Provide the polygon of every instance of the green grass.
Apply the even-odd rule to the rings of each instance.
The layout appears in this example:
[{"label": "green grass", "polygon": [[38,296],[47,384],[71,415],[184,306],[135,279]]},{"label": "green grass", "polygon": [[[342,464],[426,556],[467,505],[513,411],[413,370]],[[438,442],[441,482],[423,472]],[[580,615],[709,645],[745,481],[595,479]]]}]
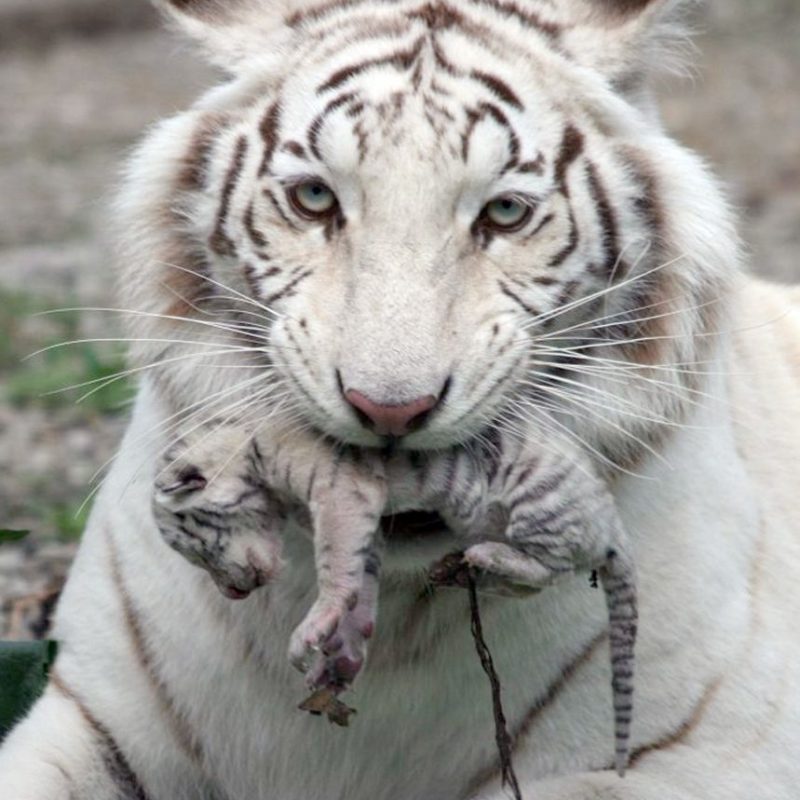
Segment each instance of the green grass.
[{"label": "green grass", "polygon": [[[3,399],[16,407],[64,408],[74,404],[81,396],[90,392],[79,404],[90,413],[114,413],[122,410],[133,395],[132,383],[123,378],[92,391],[104,381],[125,368],[124,350],[115,344],[86,343],[56,347],[29,358],[30,354],[43,348],[86,337],[81,328],[79,312],[70,311],[33,317],[37,313],[70,304],[69,300],[51,301],[47,298],[19,292],[8,292],[0,289],[0,375],[4,382]],[[65,391],[68,387],[91,381],[98,381],[81,389]]]},{"label": "green grass", "polygon": [[28,530],[0,529],[0,543],[12,541],[18,541],[22,539],[30,533]]},{"label": "green grass", "polygon": [[56,657],[57,647],[55,641],[0,641],[0,727],[0,742],[16,722],[22,718],[41,694],[47,682],[49,670]]},{"label": "green grass", "polygon": [[[43,409],[54,413],[55,431],[70,428],[91,430],[100,417],[107,417],[122,412],[133,397],[133,383],[125,378],[111,383],[78,402],[79,397],[97,387],[96,383],[71,391],[62,391],[73,385],[110,378],[125,367],[123,348],[113,343],[85,343],[54,348],[28,358],[34,352],[63,342],[88,338],[81,313],[73,311],[41,315],[43,311],[78,304],[73,297],[52,298],[39,294],[5,291],[0,286],[0,403],[21,409]],[[20,456],[20,470],[14,482],[19,494],[10,498],[11,508],[4,509],[8,515],[2,522],[9,528],[33,528],[38,536],[65,541],[77,540],[84,529],[90,506],[80,508],[91,487],[67,489],[59,475],[50,470],[38,473],[27,468],[23,452]],[[99,335],[113,338],[118,333],[112,328]],[[13,532],[5,532],[6,540],[12,536]]]},{"label": "green grass", "polygon": [[45,520],[55,531],[57,538],[63,541],[70,541],[79,539],[86,525],[91,508],[91,502],[85,503],[81,502],[73,505],[56,505],[46,509]]}]

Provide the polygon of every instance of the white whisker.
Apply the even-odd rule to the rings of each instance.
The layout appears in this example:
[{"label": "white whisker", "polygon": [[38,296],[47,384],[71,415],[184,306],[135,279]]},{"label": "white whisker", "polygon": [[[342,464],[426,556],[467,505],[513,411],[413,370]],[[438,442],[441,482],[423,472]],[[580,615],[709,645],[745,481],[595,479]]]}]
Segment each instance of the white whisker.
[{"label": "white whisker", "polygon": [[594,292],[584,297],[570,302],[535,317],[525,325],[524,329],[540,325],[579,307],[619,290],[673,265],[687,256],[682,255],[630,277],[613,286]]}]

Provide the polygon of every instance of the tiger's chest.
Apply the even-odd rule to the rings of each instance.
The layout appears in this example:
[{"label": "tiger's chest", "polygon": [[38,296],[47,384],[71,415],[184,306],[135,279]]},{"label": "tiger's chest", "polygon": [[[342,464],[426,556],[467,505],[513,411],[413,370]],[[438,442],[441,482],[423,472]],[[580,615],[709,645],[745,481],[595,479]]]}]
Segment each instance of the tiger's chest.
[{"label": "tiger's chest", "polygon": [[[258,798],[346,798],[350,800],[460,797],[495,768],[496,756],[490,687],[474,649],[466,594],[445,589],[434,595],[421,593],[412,581],[395,587],[389,579],[381,597],[379,624],[364,673],[344,699],[358,711],[345,729],[296,709],[307,693],[301,676],[288,665],[285,654],[290,632],[314,597],[313,573],[301,553],[308,548],[304,537],[295,537],[298,552],[290,553],[294,567],[280,584],[237,604],[219,597],[211,586],[198,602],[196,575],[185,598],[177,599],[170,617],[158,616],[158,600],[140,599],[140,610],[161,647],[161,678],[197,736],[209,787],[230,800]],[[570,598],[542,599],[545,605],[484,599],[482,605],[484,623],[502,681],[504,705],[512,727],[519,732],[561,674],[564,662],[601,638],[605,623],[601,596],[581,580]],[[597,713],[607,711],[608,678],[602,656],[597,665]],[[597,746],[611,754],[611,732]],[[197,666],[187,681],[187,659]],[[565,626],[568,617],[581,620],[577,625]],[[560,735],[551,744],[563,748]],[[203,635],[186,636],[193,629]]]}]

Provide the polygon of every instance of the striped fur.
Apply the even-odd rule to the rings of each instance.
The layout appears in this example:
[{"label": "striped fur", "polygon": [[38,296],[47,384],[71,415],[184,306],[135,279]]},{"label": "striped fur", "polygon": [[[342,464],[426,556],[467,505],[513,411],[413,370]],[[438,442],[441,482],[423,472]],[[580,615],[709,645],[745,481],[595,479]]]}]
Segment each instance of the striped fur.
[{"label": "striped fur", "polygon": [[395,455],[357,451],[335,455],[327,444],[310,437],[278,437],[261,434],[251,441],[229,426],[217,426],[211,433],[202,430],[167,451],[158,470],[153,510],[158,530],[170,546],[209,572],[225,596],[240,600],[275,576],[280,559],[281,510],[287,497],[312,521],[319,596],[290,640],[290,660],[307,675],[308,687],[339,692],[349,688],[363,665],[376,620],[381,550],[380,518],[386,511],[429,510],[438,512],[463,544],[463,561],[477,572],[480,589],[513,594],[539,591],[577,572],[598,569],[607,598],[616,742],[615,765],[621,776],[627,767],[633,691],[633,652],[637,616],[632,553],[607,487],[593,475],[592,463],[563,443],[555,456],[498,435],[480,460],[464,449],[434,454]]},{"label": "striped fur", "polygon": [[[516,531],[538,558],[554,554],[536,538],[569,496],[601,531],[613,511],[628,532],[637,574],[636,713],[630,732],[631,766],[623,782],[614,774],[608,744],[615,718],[609,702],[609,615],[584,576],[570,577],[523,600],[487,597],[481,612],[499,672],[523,795],[543,800],[736,800],[794,798],[800,777],[792,745],[800,736],[797,508],[799,326],[796,296],[740,278],[738,241],[724,198],[701,162],[662,132],[649,90],[651,74],[676,63],[686,2],[655,0],[158,0],[158,5],[228,72],[228,79],[183,113],[156,126],[130,161],[113,223],[120,240],[120,294],[143,383],[128,435],[99,496],[57,614],[58,678],[0,749],[0,794],[17,800],[192,799],[499,800],[502,796],[483,677],[473,655],[464,593],[424,590],[427,570],[464,540],[430,525],[386,533],[378,624],[356,689],[359,713],[346,732],[328,730],[294,708],[303,682],[285,659],[287,646],[318,593],[311,525],[292,505],[299,492],[246,498],[262,533],[218,549],[197,541],[192,556],[206,564],[244,563],[239,592],[288,563],[270,586],[234,604],[161,538],[151,505],[157,466],[176,436],[230,424],[252,436],[284,434],[342,456],[385,446],[344,400],[349,389],[385,406],[441,398],[424,425],[394,444],[407,465],[389,484],[417,476],[447,452],[488,459],[486,446],[499,439],[554,464],[575,450],[593,479],[571,471],[559,490],[542,496],[512,527],[472,552],[516,574],[535,563],[501,549]],[[330,212],[313,218],[298,205],[297,185],[313,179],[336,195]],[[495,198],[523,206],[518,226],[497,227],[490,212]],[[329,496],[333,530],[359,506],[334,502]],[[230,484],[210,481],[209,496],[224,507]],[[619,578],[611,568],[603,578],[612,598]],[[208,455],[225,472],[224,452]]]}]

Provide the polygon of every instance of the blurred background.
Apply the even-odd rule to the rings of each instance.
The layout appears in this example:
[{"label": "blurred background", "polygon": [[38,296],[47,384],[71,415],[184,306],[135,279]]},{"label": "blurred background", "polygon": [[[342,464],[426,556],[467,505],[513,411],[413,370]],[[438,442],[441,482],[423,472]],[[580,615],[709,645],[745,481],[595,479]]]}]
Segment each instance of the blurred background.
[{"label": "blurred background", "polygon": [[[23,638],[40,635],[84,524],[93,474],[111,457],[123,431],[132,387],[128,381],[114,382],[76,403],[82,392],[58,392],[65,387],[104,378],[124,367],[123,351],[117,344],[86,344],[57,348],[23,362],[25,355],[65,340],[115,337],[119,327],[114,315],[73,311],[41,316],[46,309],[113,305],[114,274],[107,253],[106,214],[122,159],[149,123],[183,108],[216,77],[183,43],[159,28],[158,18],[145,0],[0,0],[0,528],[32,531],[23,541],[0,544],[0,637]],[[708,0],[698,15],[694,77],[665,85],[661,91],[667,127],[680,139],[706,156],[722,177],[741,216],[753,271],[778,281],[800,281],[800,2],[796,0]]]}]

